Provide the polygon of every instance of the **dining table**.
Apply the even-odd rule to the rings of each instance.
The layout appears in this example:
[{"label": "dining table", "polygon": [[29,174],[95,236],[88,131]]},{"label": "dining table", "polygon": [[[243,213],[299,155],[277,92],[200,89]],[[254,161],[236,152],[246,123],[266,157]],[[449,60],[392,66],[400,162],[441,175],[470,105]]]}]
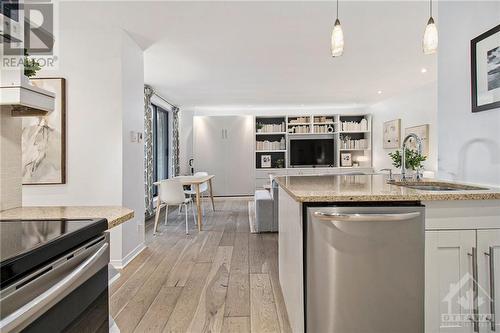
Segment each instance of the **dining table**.
[{"label": "dining table", "polygon": [[[201,197],[200,186],[205,183],[208,183],[208,187],[209,193],[211,199],[212,207],[213,211],[215,211],[215,207],[213,193],[212,180],[214,177],[214,175],[198,176],[191,175],[181,176],[176,176],[172,178],[177,180],[184,186],[190,186],[194,187],[195,192],[197,215],[197,222],[198,230],[201,231],[202,229],[202,216]],[[154,185],[159,185],[161,182],[155,182]]]}]

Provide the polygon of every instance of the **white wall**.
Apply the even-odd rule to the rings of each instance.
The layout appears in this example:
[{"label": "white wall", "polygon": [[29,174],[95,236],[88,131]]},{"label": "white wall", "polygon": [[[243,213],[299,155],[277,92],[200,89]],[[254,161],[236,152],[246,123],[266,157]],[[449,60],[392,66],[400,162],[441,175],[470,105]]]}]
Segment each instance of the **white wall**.
[{"label": "white wall", "polygon": [[[116,205],[121,204],[122,184],[121,186],[122,172],[121,168],[122,154],[121,87],[120,40],[120,32],[113,30],[94,32],[86,30],[68,29],[61,29],[59,36],[60,48],[58,71],[41,72],[39,76],[61,77],[66,78],[67,106],[66,155],[67,185],[23,186],[23,205],[97,205],[101,204]],[[89,52],[89,44],[94,48],[100,52]]]},{"label": "white wall", "polygon": [[491,110],[473,114],[471,110],[470,50],[470,40],[499,24],[500,20],[500,1],[482,2],[476,1],[462,2],[439,1],[439,19],[438,24],[440,41],[438,59],[438,91],[439,149],[439,177],[482,184],[487,184],[500,186],[500,109]]},{"label": "white wall", "polygon": [[142,51],[128,35],[119,29],[102,29],[96,30],[71,26],[70,16],[61,13],[60,32],[58,38],[60,52],[59,57],[60,61],[58,70],[40,73],[40,76],[65,77],[67,85],[67,148],[66,153],[67,183],[62,185],[32,186],[23,186],[23,206],[43,205],[122,205],[135,210],[135,218],[111,230],[111,261],[119,266],[143,246],[144,236],[144,226],[143,143],[130,143],[130,130],[143,132],[143,58]]},{"label": "white wall", "polygon": [[390,168],[399,173],[392,165],[392,161],[388,155],[389,151],[394,153],[395,149],[383,149],[383,123],[390,120],[401,118],[401,137],[404,138],[405,128],[425,124],[429,124],[429,155],[427,159],[424,163],[425,170],[437,171],[437,157],[438,153],[437,134],[437,84],[433,83],[424,86],[412,91],[395,96],[372,105],[366,111],[372,114],[373,118],[372,128],[373,142],[372,146],[373,152],[373,165],[375,170],[379,170],[383,168]]},{"label": "white wall", "polygon": [[144,133],[144,104],[143,100],[144,78],[143,52],[135,42],[126,34],[122,34],[122,56],[121,60],[122,86],[122,127],[123,161],[122,168],[123,172],[122,181],[123,187],[121,204],[136,211],[134,219],[122,225],[122,258],[131,259],[126,257],[136,253],[144,247],[145,228],[144,223],[145,208],[144,203],[145,188],[144,183],[144,143],[136,141],[132,142],[130,132]]}]

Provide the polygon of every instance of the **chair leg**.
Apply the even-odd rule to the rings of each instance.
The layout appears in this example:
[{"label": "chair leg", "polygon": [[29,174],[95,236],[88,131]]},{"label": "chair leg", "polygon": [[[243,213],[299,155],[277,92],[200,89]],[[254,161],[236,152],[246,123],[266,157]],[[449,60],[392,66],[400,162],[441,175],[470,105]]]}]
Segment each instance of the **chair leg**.
[{"label": "chair leg", "polygon": [[192,200],[191,203],[190,202],[193,218],[195,228],[197,225],[196,219],[195,212],[194,202]]},{"label": "chair leg", "polygon": [[180,215],[181,211],[182,205],[179,205],[178,210],[178,215]]},{"label": "chair leg", "polygon": [[185,221],[186,235],[189,234],[188,225],[188,209],[186,204],[184,204],[185,216]]},{"label": "chair leg", "polygon": [[157,235],[157,228],[159,219],[160,209],[161,211],[161,206],[159,198],[158,197],[156,212],[155,216],[155,220],[153,232],[153,235]]},{"label": "chair leg", "polygon": [[201,198],[202,214],[203,218],[205,215],[205,207],[204,200],[205,196],[202,192]]},{"label": "chair leg", "polygon": [[165,226],[167,225],[168,215],[168,205],[166,205],[165,217],[165,221],[164,222]]}]

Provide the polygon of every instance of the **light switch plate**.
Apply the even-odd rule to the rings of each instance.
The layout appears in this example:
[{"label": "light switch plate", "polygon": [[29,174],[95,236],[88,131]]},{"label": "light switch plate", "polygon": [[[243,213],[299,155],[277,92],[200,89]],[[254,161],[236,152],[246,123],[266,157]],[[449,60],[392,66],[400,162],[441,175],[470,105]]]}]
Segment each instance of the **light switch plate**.
[{"label": "light switch plate", "polygon": [[138,133],[134,131],[130,131],[130,141],[131,143],[135,143],[138,142]]}]

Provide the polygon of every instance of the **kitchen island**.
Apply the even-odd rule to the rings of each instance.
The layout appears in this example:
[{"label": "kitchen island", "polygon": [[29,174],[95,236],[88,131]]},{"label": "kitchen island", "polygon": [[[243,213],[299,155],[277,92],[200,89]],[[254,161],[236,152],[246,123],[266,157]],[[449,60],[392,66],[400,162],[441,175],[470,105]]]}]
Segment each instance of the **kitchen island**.
[{"label": "kitchen island", "polygon": [[[500,189],[432,180],[424,180],[418,183],[388,183],[386,177],[381,175],[313,176],[278,177],[279,191],[279,265],[280,281],[293,332],[312,331],[312,328],[339,329],[339,322],[346,331],[366,329],[370,323],[361,307],[369,304],[372,313],[391,305],[385,302],[392,299],[405,313],[415,310],[404,308],[410,303],[418,306],[412,319],[417,319],[416,332],[423,332],[425,314],[425,332],[438,332],[442,326],[454,326],[458,332],[470,325],[471,331],[482,325],[500,329],[500,324],[487,315],[495,312],[495,307],[486,301],[459,305],[469,288],[475,293],[484,292],[484,300],[489,295],[494,296],[493,281],[500,285],[500,263],[495,264],[500,257]],[[322,318],[308,313],[316,301],[311,295],[318,289],[327,294],[327,298],[339,298],[339,308],[334,304],[317,302],[318,310],[327,309],[332,322],[325,326],[311,326],[310,316],[317,324]],[[397,317],[394,313],[378,322],[374,319],[370,332],[377,332],[376,328],[397,329]],[[349,324],[349,304],[358,311],[353,316],[361,323],[354,325]],[[449,322],[444,315],[460,315],[466,320]],[[385,297],[372,291],[367,282],[373,280],[373,289],[385,290]],[[385,216],[386,229],[374,219]],[[316,257],[322,258],[325,267],[313,262]],[[399,287],[409,293],[403,295],[393,292]],[[460,288],[454,291],[449,286],[460,283]],[[325,241],[324,247],[310,246],[317,243]],[[379,246],[382,239],[392,245]],[[385,289],[384,280],[394,288]],[[332,262],[333,269],[324,268]],[[408,286],[399,285],[404,279]],[[314,286],[307,287],[311,281],[315,282]],[[333,291],[326,288],[333,284]],[[326,223],[318,222],[321,217]],[[423,190],[417,185],[425,185]],[[332,277],[325,280],[326,274]],[[386,274],[382,280],[380,274]],[[367,217],[372,221],[362,220]],[[308,274],[314,277],[307,279]],[[399,240],[398,248],[395,240]]]}]

